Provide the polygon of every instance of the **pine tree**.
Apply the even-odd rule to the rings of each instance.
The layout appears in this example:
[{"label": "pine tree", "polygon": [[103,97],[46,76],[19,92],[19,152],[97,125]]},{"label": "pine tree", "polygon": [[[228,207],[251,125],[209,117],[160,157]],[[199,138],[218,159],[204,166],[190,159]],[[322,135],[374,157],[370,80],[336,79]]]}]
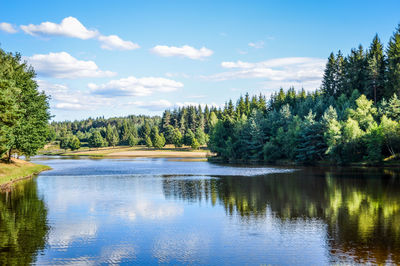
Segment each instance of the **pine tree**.
[{"label": "pine tree", "polygon": [[195,136],[193,132],[189,129],[188,129],[183,137],[183,144],[189,146],[191,145],[193,138],[195,138]]},{"label": "pine tree", "polygon": [[103,146],[104,142],[103,138],[98,130],[97,130],[95,131],[94,131],[89,139],[89,146],[97,148]]},{"label": "pine tree", "polygon": [[174,126],[168,125],[164,131],[164,133],[165,139],[167,144],[173,144],[173,140],[174,130],[176,130],[172,127]]},{"label": "pine tree", "polygon": [[196,138],[193,138],[190,145],[192,149],[196,149],[195,150],[199,149],[200,145]]},{"label": "pine tree", "polygon": [[385,94],[386,98],[391,97],[395,92],[400,98],[400,23],[390,40],[387,51],[388,68],[387,73],[387,80]]},{"label": "pine tree", "polygon": [[136,145],[137,145],[138,141],[139,140],[132,135],[131,133],[128,138],[128,145],[132,147]]},{"label": "pine tree", "polygon": [[322,92],[327,95],[331,96],[336,94],[336,87],[335,80],[336,72],[335,74],[336,68],[336,61],[335,54],[331,53],[328,59],[328,61],[325,67],[323,79],[322,84]]},{"label": "pine tree", "polygon": [[245,105],[245,113],[247,117],[250,113],[250,100],[249,95],[247,92],[245,95],[245,101],[244,99],[245,103],[244,101]]},{"label": "pine tree", "polygon": [[206,143],[206,135],[203,130],[202,130],[199,128],[197,128],[195,133],[195,137],[199,144],[201,145],[205,145]]},{"label": "pine tree", "polygon": [[154,147],[159,149],[165,146],[165,139],[163,133],[159,134],[158,133],[155,137],[154,142],[153,140],[153,145]]},{"label": "pine tree", "polygon": [[386,109],[385,107],[385,112],[386,116],[396,121],[400,121],[400,100],[395,93],[390,99],[388,103]]},{"label": "pine tree", "polygon": [[145,145],[149,148],[153,146],[152,140],[151,140],[150,136],[146,136],[145,139]]},{"label": "pine tree", "polygon": [[345,69],[346,82],[345,87],[345,93],[349,96],[353,90],[357,90],[362,93],[366,87],[368,78],[367,67],[367,59],[362,46],[360,45],[358,49],[352,49],[350,55],[346,58]]},{"label": "pine tree", "polygon": [[173,138],[172,137],[172,142],[175,146],[176,147],[181,147],[183,143],[181,131],[180,133],[179,129],[174,129]]},{"label": "pine tree", "polygon": [[298,146],[296,152],[297,153],[296,158],[297,161],[308,164],[309,163],[313,163],[319,160],[323,159],[327,147],[324,140],[324,132],[323,127],[321,123],[315,121],[315,115],[310,111],[309,115],[305,118],[304,123],[301,130],[300,130],[297,142]]},{"label": "pine tree", "polygon": [[373,99],[375,104],[382,99],[384,95],[385,85],[385,73],[386,65],[382,45],[377,34],[374,38],[368,53],[368,71],[367,84],[365,92],[368,98]]},{"label": "pine tree", "polygon": [[171,124],[171,112],[169,110],[165,110],[162,117],[161,126],[161,131],[164,132],[165,132],[165,131],[167,127],[167,126]]},{"label": "pine tree", "polygon": [[334,81],[335,91],[334,96],[338,97],[342,94],[347,94],[346,81],[346,72],[345,68],[347,60],[344,59],[342,54],[340,50],[339,50],[336,56],[335,72]]}]

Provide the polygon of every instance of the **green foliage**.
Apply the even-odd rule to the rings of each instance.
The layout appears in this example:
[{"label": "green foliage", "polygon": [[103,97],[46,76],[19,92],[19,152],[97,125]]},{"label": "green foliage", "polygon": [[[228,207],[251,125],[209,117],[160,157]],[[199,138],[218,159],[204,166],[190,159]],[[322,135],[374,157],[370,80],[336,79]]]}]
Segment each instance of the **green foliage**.
[{"label": "green foliage", "polygon": [[185,134],[183,138],[183,144],[189,146],[190,146],[193,141],[193,140],[195,137],[195,136],[191,129],[188,129]]},{"label": "green foliage", "polygon": [[97,131],[94,131],[89,139],[88,144],[89,142],[89,147],[91,147],[98,148],[104,145],[104,140],[99,131],[95,130]]},{"label": "green foliage", "polygon": [[387,60],[388,64],[386,74],[387,80],[385,92],[386,97],[390,97],[394,94],[400,95],[400,23],[389,41],[387,52]]},{"label": "green foliage", "polygon": [[132,147],[138,144],[138,139],[133,136],[135,135],[131,134],[128,136],[128,145]]},{"label": "green foliage", "polygon": [[182,147],[183,142],[183,138],[181,133],[178,128],[174,129],[173,133],[172,142],[173,143],[175,147]]},{"label": "green foliage", "polygon": [[14,186],[12,193],[0,193],[0,223],[1,227],[0,244],[0,265],[27,265],[34,264],[37,259],[37,255],[45,248],[48,237],[48,233],[50,228],[47,217],[47,206],[38,192],[37,183],[32,180],[27,180]]},{"label": "green foliage", "polygon": [[69,147],[72,151],[77,150],[80,148],[81,144],[79,139],[75,136],[74,136],[70,139],[69,143]]},{"label": "green foliage", "polygon": [[109,146],[116,146],[119,142],[119,136],[116,127],[113,126],[113,128],[109,123],[106,130],[106,140]]},{"label": "green foliage", "polygon": [[174,134],[174,130],[175,130],[173,126],[171,125],[167,125],[164,129],[164,133],[165,139],[167,144],[174,144],[173,140]]},{"label": "green foliage", "polygon": [[164,137],[163,133],[159,134],[158,133],[155,137],[154,142],[153,140],[153,145],[155,148],[159,148],[159,149],[165,146],[165,143],[166,141]]},{"label": "green foliage", "polygon": [[153,146],[152,140],[151,140],[150,136],[146,136],[145,139],[145,145],[149,148]]},{"label": "green foliage", "polygon": [[191,145],[191,148],[196,150],[199,149],[200,145],[200,144],[197,140],[196,138],[193,138],[190,147]]},{"label": "green foliage", "polygon": [[48,99],[46,95],[38,91],[38,86],[34,79],[35,73],[33,69],[21,61],[21,56],[18,54],[7,53],[0,49],[0,157],[8,151],[8,158],[15,151],[28,157],[36,154],[37,150],[43,147],[48,137],[48,120],[50,119]]},{"label": "green foliage", "polygon": [[198,141],[199,145],[206,145],[207,141],[207,137],[203,130],[201,128],[197,128],[199,129],[196,129],[195,136],[196,140]]}]

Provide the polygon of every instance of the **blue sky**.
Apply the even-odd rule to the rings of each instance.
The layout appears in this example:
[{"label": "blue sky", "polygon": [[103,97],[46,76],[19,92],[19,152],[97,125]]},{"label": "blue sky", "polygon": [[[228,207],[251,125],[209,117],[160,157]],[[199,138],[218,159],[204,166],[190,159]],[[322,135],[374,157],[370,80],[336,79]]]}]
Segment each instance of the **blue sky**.
[{"label": "blue sky", "polygon": [[161,114],[163,109],[190,104],[205,104],[221,106],[230,98],[235,99],[247,92],[251,94],[262,93],[268,95],[282,87],[286,89],[293,85],[297,89],[312,90],[319,87],[326,59],[331,51],[341,50],[346,54],[360,43],[367,48],[377,32],[385,46],[400,20],[400,1],[164,1],[0,1],[2,12],[0,19],[0,41],[2,49],[12,52],[20,52],[37,71],[37,80],[41,89],[51,96],[51,111],[55,120],[70,120],[101,116],[107,117],[134,114]]}]

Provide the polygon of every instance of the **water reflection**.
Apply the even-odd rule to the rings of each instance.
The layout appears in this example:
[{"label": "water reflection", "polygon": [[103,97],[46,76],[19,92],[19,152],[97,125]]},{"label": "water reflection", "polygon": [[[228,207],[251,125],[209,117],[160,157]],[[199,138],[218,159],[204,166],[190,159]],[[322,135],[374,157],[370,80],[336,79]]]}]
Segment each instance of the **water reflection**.
[{"label": "water reflection", "polygon": [[244,221],[265,220],[269,209],[275,218],[283,222],[288,221],[319,219],[327,225],[327,238],[331,262],[348,262],[400,263],[400,179],[398,170],[371,169],[327,169],[309,168],[304,170],[290,173],[272,174],[260,177],[249,177],[191,178],[173,178],[166,176],[163,181],[163,192],[167,199],[178,199],[190,202],[209,202],[214,206],[218,204],[222,205],[229,216],[237,216]]},{"label": "water reflection", "polygon": [[339,169],[304,168],[295,170],[261,167],[237,167],[198,162],[173,161],[159,159],[90,160],[54,159],[39,163],[50,165],[54,170],[42,173],[38,178],[20,184],[9,194],[0,194],[0,264],[34,264],[43,265],[66,264],[188,264],[246,264],[250,265],[269,264],[324,265],[330,263],[387,263],[400,264],[400,170],[343,168]]},{"label": "water reflection", "polygon": [[46,218],[47,214],[47,209],[42,199],[38,197],[36,183],[32,180],[27,180],[16,185],[11,192],[5,193],[0,193],[0,265],[26,265],[34,262],[38,252],[44,249],[46,241],[46,236],[49,228],[48,227]]}]

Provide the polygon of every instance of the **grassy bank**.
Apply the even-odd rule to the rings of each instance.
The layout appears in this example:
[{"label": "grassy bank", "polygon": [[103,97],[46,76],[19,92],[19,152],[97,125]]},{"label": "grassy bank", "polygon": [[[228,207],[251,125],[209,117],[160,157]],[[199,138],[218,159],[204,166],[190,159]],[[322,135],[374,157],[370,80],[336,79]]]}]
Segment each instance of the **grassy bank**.
[{"label": "grassy bank", "polygon": [[99,148],[91,148],[85,147],[75,151],[70,151],[61,150],[56,147],[49,147],[45,150],[41,151],[41,154],[48,155],[75,156],[86,156],[109,157],[192,157],[204,157],[212,156],[212,153],[208,150],[204,148],[197,150],[193,150],[189,147],[176,148],[172,145],[168,145],[161,149],[149,148],[142,146],[137,146],[133,147],[127,146],[105,147]]},{"label": "grassy bank", "polygon": [[35,174],[39,173],[42,171],[51,169],[50,167],[43,165],[34,164],[23,160],[13,159],[11,163],[0,162],[0,190],[8,187],[14,182],[18,180],[30,177]]}]

